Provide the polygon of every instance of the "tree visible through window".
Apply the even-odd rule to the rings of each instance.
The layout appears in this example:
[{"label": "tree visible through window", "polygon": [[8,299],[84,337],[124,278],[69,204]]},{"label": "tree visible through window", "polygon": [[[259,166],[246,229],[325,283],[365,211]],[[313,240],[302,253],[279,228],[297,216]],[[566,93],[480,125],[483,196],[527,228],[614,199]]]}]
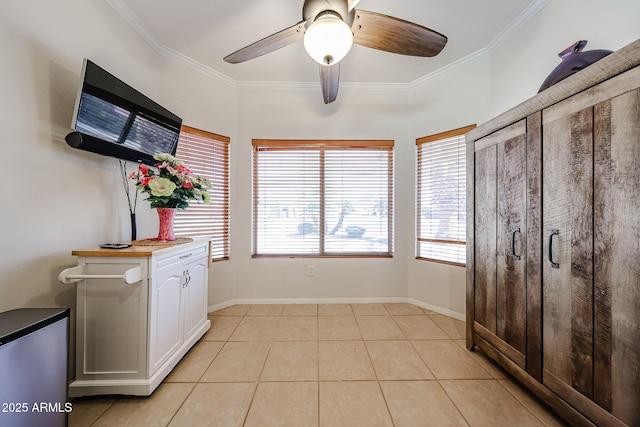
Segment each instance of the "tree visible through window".
[{"label": "tree visible through window", "polygon": [[209,192],[212,200],[209,204],[192,201],[188,209],[177,211],[175,219],[175,228],[176,234],[194,237],[207,237],[211,239],[211,256],[214,261],[229,259],[229,138],[186,126],[182,126],[176,152],[176,157],[185,162],[195,174],[207,177],[212,183],[212,188]]},{"label": "tree visible through window", "polygon": [[464,134],[475,127],[474,125],[447,132],[417,139],[416,200],[416,258],[462,265],[466,264],[466,163]]},{"label": "tree visible through window", "polygon": [[266,255],[299,256],[391,256],[393,249],[392,205],[393,195],[393,141],[296,141],[254,140],[254,167],[253,248],[254,256]]}]

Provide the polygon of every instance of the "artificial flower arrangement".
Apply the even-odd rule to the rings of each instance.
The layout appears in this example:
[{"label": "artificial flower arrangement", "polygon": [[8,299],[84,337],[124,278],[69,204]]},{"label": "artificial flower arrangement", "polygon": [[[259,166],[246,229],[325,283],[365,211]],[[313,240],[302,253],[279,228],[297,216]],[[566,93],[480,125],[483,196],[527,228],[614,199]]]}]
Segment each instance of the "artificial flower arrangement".
[{"label": "artificial flower arrangement", "polygon": [[168,153],[160,153],[153,156],[159,162],[155,164],[156,171],[144,164],[140,165],[138,171],[130,174],[128,178],[136,180],[136,186],[140,192],[149,194],[148,200],[151,208],[173,208],[184,209],[188,208],[190,200],[201,200],[205,203],[210,203],[210,195],[208,191],[211,187],[211,182],[205,177],[192,174],[192,172],[184,163]]}]

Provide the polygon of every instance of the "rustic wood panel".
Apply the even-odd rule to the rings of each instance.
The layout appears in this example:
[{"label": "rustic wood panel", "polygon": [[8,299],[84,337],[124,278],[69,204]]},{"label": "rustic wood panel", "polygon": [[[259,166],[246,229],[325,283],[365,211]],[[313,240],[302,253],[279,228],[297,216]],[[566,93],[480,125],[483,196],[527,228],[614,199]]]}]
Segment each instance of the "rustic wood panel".
[{"label": "rustic wood panel", "polygon": [[473,326],[473,331],[475,334],[488,342],[522,369],[526,364],[526,358],[525,354],[517,350],[512,346],[508,344],[494,333],[488,330],[478,323],[476,322]]},{"label": "rustic wood panel", "polygon": [[553,258],[560,268],[552,268],[550,260],[543,261],[543,282],[544,286],[543,315],[544,364],[545,370],[586,396],[591,398],[593,391],[593,268],[592,264],[593,220],[592,206],[593,194],[593,156],[592,109],[588,108],[552,122],[543,119],[543,226],[544,236],[548,239],[554,228],[560,231],[554,238]]},{"label": "rustic wood panel", "polygon": [[496,332],[496,245],[496,171],[497,153],[496,146],[492,146],[475,154],[475,211],[474,215],[475,227],[475,240],[474,244],[475,256],[475,291],[474,300],[475,320],[492,332]]},{"label": "rustic wood panel", "polygon": [[526,133],[526,122],[522,120],[511,125],[481,139],[475,142],[475,151],[480,151],[493,145],[496,145],[509,139],[518,137]]},{"label": "rustic wood panel", "polygon": [[546,385],[557,394],[561,395],[563,399],[590,419],[598,426],[615,427],[625,427],[625,423],[618,419],[608,412],[605,411],[590,399],[586,397],[564,382],[545,370],[543,374],[543,380]]},{"label": "rustic wood panel", "polygon": [[625,93],[636,88],[640,79],[640,67],[637,67],[621,75],[617,76],[572,97],[570,102],[561,102],[545,110],[545,121],[554,121],[562,117],[573,113],[576,111],[581,110]]},{"label": "rustic wood panel", "polygon": [[594,289],[596,297],[594,303],[594,401],[607,410],[611,412],[611,351],[611,332],[612,328],[610,267],[611,245],[610,237],[611,233],[610,227],[613,223],[613,200],[611,192],[611,103],[608,101],[594,106]]},{"label": "rustic wood panel", "polygon": [[[595,215],[595,271],[594,284],[596,292],[595,311],[595,385],[597,402],[602,406],[611,410],[612,414],[630,426],[640,425],[640,246],[640,99],[640,88],[595,107],[596,166],[594,203]],[[605,396],[610,389],[610,397]]]},{"label": "rustic wood panel", "polygon": [[[525,279],[526,239],[526,121],[522,119],[519,123],[520,134],[511,135],[496,146],[497,152],[497,263],[496,286],[496,333],[500,338],[523,354],[526,352],[526,283]],[[519,255],[519,260],[513,255],[514,251]],[[503,134],[500,130],[497,135]]]},{"label": "rustic wood panel", "polygon": [[573,223],[571,231],[571,255],[568,259],[571,277],[570,285],[572,296],[570,311],[572,316],[571,331],[571,345],[572,349],[571,360],[571,385],[587,397],[593,397],[593,231],[593,115],[592,108],[587,108],[571,116],[571,134],[570,138],[571,156],[570,166],[572,173],[568,186],[571,191],[571,219]]},{"label": "rustic wood panel", "polygon": [[466,347],[471,350],[474,346],[473,339],[473,324],[475,317],[475,212],[475,153],[473,140],[466,140],[466,180],[467,184],[466,193],[466,240],[466,325]]},{"label": "rustic wood panel", "polygon": [[542,248],[541,198],[542,192],[542,115],[540,111],[527,117],[527,154],[526,165],[527,171],[526,246],[527,320],[527,364],[526,369],[529,374],[538,381],[542,381],[542,276],[541,272]]}]

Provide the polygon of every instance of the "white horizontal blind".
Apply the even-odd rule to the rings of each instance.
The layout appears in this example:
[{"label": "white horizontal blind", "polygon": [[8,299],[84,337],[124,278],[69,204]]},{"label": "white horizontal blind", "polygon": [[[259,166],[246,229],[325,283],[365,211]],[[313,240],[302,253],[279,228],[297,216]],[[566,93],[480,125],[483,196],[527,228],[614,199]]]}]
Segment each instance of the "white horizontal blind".
[{"label": "white horizontal blind", "polygon": [[466,265],[466,163],[464,134],[475,126],[471,126],[440,134],[423,138],[417,140],[417,164],[416,212],[417,223],[416,258],[438,261],[460,265]]},{"label": "white horizontal blind", "polygon": [[393,249],[392,221],[393,179],[393,141],[289,141],[255,140],[254,148],[254,255],[309,256],[391,256]]},{"label": "white horizontal blind", "polygon": [[209,237],[211,241],[211,256],[214,261],[229,259],[229,138],[193,128],[182,126],[176,153],[176,157],[184,162],[195,174],[207,177],[212,182],[212,188],[209,192],[211,196],[211,202],[207,204],[195,201],[191,201],[187,210],[178,210],[175,217],[175,231],[177,235],[196,237]]}]

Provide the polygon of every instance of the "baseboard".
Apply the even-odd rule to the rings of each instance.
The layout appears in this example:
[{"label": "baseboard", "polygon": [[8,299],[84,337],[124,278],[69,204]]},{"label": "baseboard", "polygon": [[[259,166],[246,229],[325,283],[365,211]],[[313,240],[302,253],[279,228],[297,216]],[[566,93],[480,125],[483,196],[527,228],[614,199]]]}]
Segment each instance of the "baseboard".
[{"label": "baseboard", "polygon": [[407,302],[412,304],[435,312],[441,314],[463,321],[466,321],[466,314],[460,313],[444,308],[427,303],[417,300],[413,298],[407,298]]},{"label": "baseboard", "polygon": [[233,305],[246,304],[252,305],[259,304],[353,304],[376,303],[408,303],[460,320],[465,321],[466,316],[464,314],[430,304],[413,298],[401,297],[366,297],[362,298],[354,297],[348,297],[346,298],[237,298],[213,305],[208,307],[209,313],[223,309]]}]

